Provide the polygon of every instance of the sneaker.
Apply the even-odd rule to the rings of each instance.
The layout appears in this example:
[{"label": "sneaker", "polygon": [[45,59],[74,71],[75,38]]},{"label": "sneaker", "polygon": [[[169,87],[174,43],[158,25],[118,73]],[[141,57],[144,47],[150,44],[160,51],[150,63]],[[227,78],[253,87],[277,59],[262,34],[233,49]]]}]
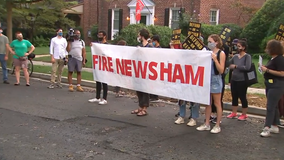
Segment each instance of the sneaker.
[{"label": "sneaker", "polygon": [[2,82],[5,84],[11,84],[6,80]]},{"label": "sneaker", "polygon": [[69,91],[71,92],[75,91],[74,90],[72,85],[69,85]]},{"label": "sneaker", "polygon": [[77,91],[82,92],[84,92],[83,88],[81,86],[77,86]]},{"label": "sneaker", "polygon": [[232,113],[226,117],[232,119],[234,118],[237,118],[237,114],[235,113]]},{"label": "sneaker", "polygon": [[100,99],[95,98],[87,100],[92,103],[96,102],[100,102],[102,100]]},{"label": "sneaker", "polygon": [[273,124],[270,129],[270,133],[275,133],[275,134],[279,133],[279,128],[277,126],[273,126]]},{"label": "sneaker", "polygon": [[198,131],[205,131],[206,129],[206,131],[210,130],[210,125],[206,126],[208,125],[204,124],[196,128]]},{"label": "sneaker", "polygon": [[103,99],[98,103],[101,105],[107,104],[107,101],[104,99]]},{"label": "sneaker", "polygon": [[[213,117],[213,119],[211,119],[211,123],[216,124],[217,122],[217,117]],[[220,125],[222,122],[223,121],[220,121]]]},{"label": "sneaker", "polygon": [[278,128],[284,128],[284,124],[280,124],[276,126],[280,127]]},{"label": "sneaker", "polygon": [[237,120],[241,121],[245,121],[248,116],[243,114],[237,118],[239,119]]},{"label": "sneaker", "polygon": [[52,89],[56,88],[55,87],[54,84],[50,84],[47,88]]},{"label": "sneaker", "polygon": [[180,117],[178,117],[178,119],[173,123],[178,124],[183,124],[184,122],[184,118]]},{"label": "sneaker", "polygon": [[64,87],[60,84],[57,84],[56,87],[58,88],[62,88]]},{"label": "sneaker", "polygon": [[187,124],[187,126],[196,126],[196,122],[192,117]]},{"label": "sneaker", "polygon": [[261,133],[260,136],[263,137],[269,137],[270,135],[270,129],[267,127],[265,127]]},{"label": "sneaker", "polygon": [[216,126],[216,124],[210,132],[214,134],[216,134],[220,132],[221,132],[221,130],[220,126]]}]

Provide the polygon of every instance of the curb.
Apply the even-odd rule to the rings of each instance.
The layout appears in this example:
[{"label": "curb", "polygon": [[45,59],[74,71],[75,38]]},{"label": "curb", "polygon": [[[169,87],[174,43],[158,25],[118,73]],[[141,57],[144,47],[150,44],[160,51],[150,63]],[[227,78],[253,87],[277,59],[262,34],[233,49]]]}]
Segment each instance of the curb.
[{"label": "curb", "polygon": [[[266,109],[258,107],[253,106],[249,106],[248,109],[248,114],[256,115],[261,116],[265,116],[266,114]],[[45,80],[50,80],[50,74],[39,73],[34,71],[31,77],[33,78],[37,78]],[[94,81],[82,80],[81,83],[81,85],[86,87],[95,88],[96,84],[95,86],[96,82]],[[231,104],[227,102],[224,102],[223,109],[227,111],[231,111]],[[68,83],[68,81],[67,77],[62,77],[62,83]],[[116,88],[113,86],[109,86],[109,90],[113,91]],[[176,105],[176,103],[168,102],[165,103],[172,105]],[[241,106],[238,107],[238,112],[241,112]],[[73,78],[73,83],[77,81],[75,80],[77,79]]]}]

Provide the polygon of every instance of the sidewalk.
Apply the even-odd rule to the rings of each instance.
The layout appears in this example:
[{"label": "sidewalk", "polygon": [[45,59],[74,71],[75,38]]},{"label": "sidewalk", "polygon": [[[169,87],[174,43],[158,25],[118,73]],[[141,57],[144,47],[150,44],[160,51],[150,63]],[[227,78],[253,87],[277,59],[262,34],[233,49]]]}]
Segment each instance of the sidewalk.
[{"label": "sidewalk", "polygon": [[[265,89],[253,88],[248,88],[248,93],[264,94],[265,94]],[[51,63],[44,62],[38,61],[33,61],[34,66],[35,65],[46,66],[51,66]],[[81,70],[92,73],[94,71],[90,68],[84,68]],[[229,89],[229,87],[227,84],[225,88],[228,89]]]}]

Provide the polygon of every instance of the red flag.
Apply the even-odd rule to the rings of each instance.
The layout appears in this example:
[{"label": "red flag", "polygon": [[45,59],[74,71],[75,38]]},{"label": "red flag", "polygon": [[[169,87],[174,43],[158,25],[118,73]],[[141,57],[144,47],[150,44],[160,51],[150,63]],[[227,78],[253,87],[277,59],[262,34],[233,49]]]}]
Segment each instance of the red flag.
[{"label": "red flag", "polygon": [[136,7],[136,21],[140,21],[141,19],[141,12],[144,6],[143,2],[141,0],[137,0]]}]

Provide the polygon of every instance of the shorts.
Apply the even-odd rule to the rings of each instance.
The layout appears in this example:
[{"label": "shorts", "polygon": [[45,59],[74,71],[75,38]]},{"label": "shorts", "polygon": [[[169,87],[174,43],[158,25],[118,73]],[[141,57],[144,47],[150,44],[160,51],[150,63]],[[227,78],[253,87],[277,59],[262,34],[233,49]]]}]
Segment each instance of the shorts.
[{"label": "shorts", "polygon": [[27,60],[22,60],[15,58],[14,57],[13,62],[14,66],[24,68],[28,68],[28,60],[26,59]]},{"label": "shorts", "polygon": [[222,93],[222,88],[223,84],[222,83],[222,79],[221,75],[211,75],[210,91],[210,93]]},{"label": "shorts", "polygon": [[80,61],[74,58],[68,58],[68,71],[71,72],[75,72],[73,71],[80,72],[81,72],[82,68],[82,61]]}]

